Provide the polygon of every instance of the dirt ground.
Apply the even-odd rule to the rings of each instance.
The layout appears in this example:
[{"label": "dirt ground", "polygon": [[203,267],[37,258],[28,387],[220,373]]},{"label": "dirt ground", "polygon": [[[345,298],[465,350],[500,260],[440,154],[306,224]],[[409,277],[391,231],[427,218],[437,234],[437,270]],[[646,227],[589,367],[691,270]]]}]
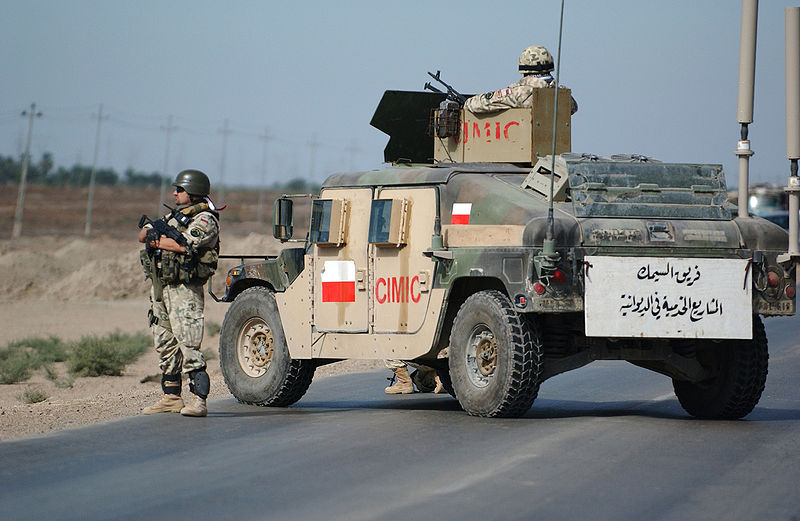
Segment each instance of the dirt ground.
[{"label": "dirt ground", "polygon": [[[24,222],[22,238],[0,240],[0,350],[13,340],[54,335],[68,341],[91,335],[101,336],[116,331],[131,333],[148,331],[146,320],[148,286],[139,267],[135,225],[141,210],[159,198],[156,193],[129,191],[124,211],[110,206],[111,197],[101,198],[100,213],[122,213],[98,223],[90,238],[80,235],[73,220],[58,219],[64,207],[60,204],[26,203],[25,212],[34,216]],[[149,351],[118,377],[77,378],[71,388],[60,388],[45,377],[44,369],[36,372],[30,380],[18,384],[0,385],[0,440],[10,440],[139,414],[143,407],[157,400],[161,394],[157,354]],[[256,193],[230,194],[246,212],[231,204],[231,214],[222,213],[221,254],[276,253],[280,247],[265,227],[245,218],[254,218],[247,203],[258,198]],[[339,362],[318,368],[315,379],[338,374],[383,368],[382,361],[367,360]],[[9,227],[0,237],[10,237],[15,190],[0,186],[0,225]],[[213,414],[213,399],[230,396],[220,372],[218,358],[208,362],[212,385],[209,408]],[[227,306],[206,296],[206,322],[221,325]],[[80,201],[81,190],[60,191],[54,196],[29,187],[32,201],[49,197]],[[29,388],[42,391],[49,396],[44,402],[24,404],[20,396]],[[224,273],[237,261],[222,261],[212,287],[217,294],[222,294]],[[203,349],[217,353],[218,336],[205,336]],[[66,377],[66,368],[55,364],[59,374]],[[231,216],[231,226],[226,226],[227,216]],[[184,394],[188,393],[188,385],[184,381]]]}]

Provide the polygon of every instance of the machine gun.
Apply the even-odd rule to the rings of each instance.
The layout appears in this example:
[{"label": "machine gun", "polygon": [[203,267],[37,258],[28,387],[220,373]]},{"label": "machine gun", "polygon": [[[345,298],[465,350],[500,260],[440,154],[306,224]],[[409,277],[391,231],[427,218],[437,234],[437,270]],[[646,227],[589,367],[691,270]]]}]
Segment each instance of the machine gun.
[{"label": "machine gun", "polygon": [[[166,236],[185,248],[188,252],[191,248],[185,237],[178,229],[168,224],[167,221],[173,217],[183,225],[187,225],[189,221],[189,217],[165,204],[163,205],[171,211],[164,217],[154,220],[150,219],[146,214],[142,214],[138,223],[140,229],[148,224],[152,227],[147,230],[145,238],[145,248],[147,256],[149,259],[149,266],[145,265],[145,270],[153,282],[155,301],[161,301],[163,289],[161,284],[159,270],[158,266],[161,259],[161,249],[151,246],[151,242],[159,240],[161,236]],[[151,326],[153,318],[151,310]]]},{"label": "machine gun", "polygon": [[427,73],[436,81],[445,87],[447,91],[446,93],[438,88],[431,85],[430,81],[425,83],[424,89],[430,90],[437,93],[446,94],[448,100],[454,101],[460,105],[458,106],[463,106],[466,102],[467,98],[441,79],[439,69],[435,75],[430,72]]},{"label": "machine gun", "polygon": [[428,81],[423,88],[447,96],[440,104],[438,110],[432,110],[431,113],[428,128],[428,135],[442,139],[449,137],[458,137],[460,126],[460,115],[461,109],[466,102],[467,98],[441,79],[439,69],[436,74],[428,73],[432,78],[444,86],[448,90],[445,92],[436,87],[432,86]]}]

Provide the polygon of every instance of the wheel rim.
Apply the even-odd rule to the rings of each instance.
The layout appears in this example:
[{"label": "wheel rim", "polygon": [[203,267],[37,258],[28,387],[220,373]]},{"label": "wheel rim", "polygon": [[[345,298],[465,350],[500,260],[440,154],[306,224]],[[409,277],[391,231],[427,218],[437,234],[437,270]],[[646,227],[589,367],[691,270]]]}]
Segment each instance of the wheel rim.
[{"label": "wheel rim", "polygon": [[244,324],[239,337],[237,352],[239,363],[245,374],[251,377],[259,377],[266,373],[274,355],[274,340],[272,332],[268,324],[262,319],[258,317],[253,317]]},{"label": "wheel rim", "polygon": [[467,373],[471,382],[477,387],[486,387],[491,381],[494,376],[497,364],[497,342],[493,333],[486,325],[480,324],[474,328],[469,338],[465,360]]}]

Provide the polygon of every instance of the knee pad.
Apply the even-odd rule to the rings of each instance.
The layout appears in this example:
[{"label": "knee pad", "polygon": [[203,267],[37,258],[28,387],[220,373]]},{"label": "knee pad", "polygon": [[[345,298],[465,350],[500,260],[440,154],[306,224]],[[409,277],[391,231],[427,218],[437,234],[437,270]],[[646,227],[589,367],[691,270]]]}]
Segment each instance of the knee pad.
[{"label": "knee pad", "polygon": [[208,373],[204,370],[196,370],[189,373],[190,379],[190,391],[201,398],[206,399],[210,391],[210,379]]},{"label": "knee pad", "polygon": [[161,383],[162,390],[164,394],[168,394],[181,395],[181,373],[176,374],[162,374]]}]

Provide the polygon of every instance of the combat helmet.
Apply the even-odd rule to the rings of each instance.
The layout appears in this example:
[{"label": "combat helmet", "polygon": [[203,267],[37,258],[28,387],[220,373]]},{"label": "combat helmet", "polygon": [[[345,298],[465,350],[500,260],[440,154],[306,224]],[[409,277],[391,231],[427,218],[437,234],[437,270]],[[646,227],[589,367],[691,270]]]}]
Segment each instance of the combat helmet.
[{"label": "combat helmet", "polygon": [[207,175],[198,170],[192,169],[188,169],[182,171],[177,175],[173,186],[182,188],[191,195],[201,197],[207,196],[210,192],[210,181]]},{"label": "combat helmet", "polygon": [[522,53],[519,58],[519,72],[523,74],[538,73],[544,73],[554,71],[554,61],[552,56],[546,48],[542,46],[535,45],[527,47]]}]

